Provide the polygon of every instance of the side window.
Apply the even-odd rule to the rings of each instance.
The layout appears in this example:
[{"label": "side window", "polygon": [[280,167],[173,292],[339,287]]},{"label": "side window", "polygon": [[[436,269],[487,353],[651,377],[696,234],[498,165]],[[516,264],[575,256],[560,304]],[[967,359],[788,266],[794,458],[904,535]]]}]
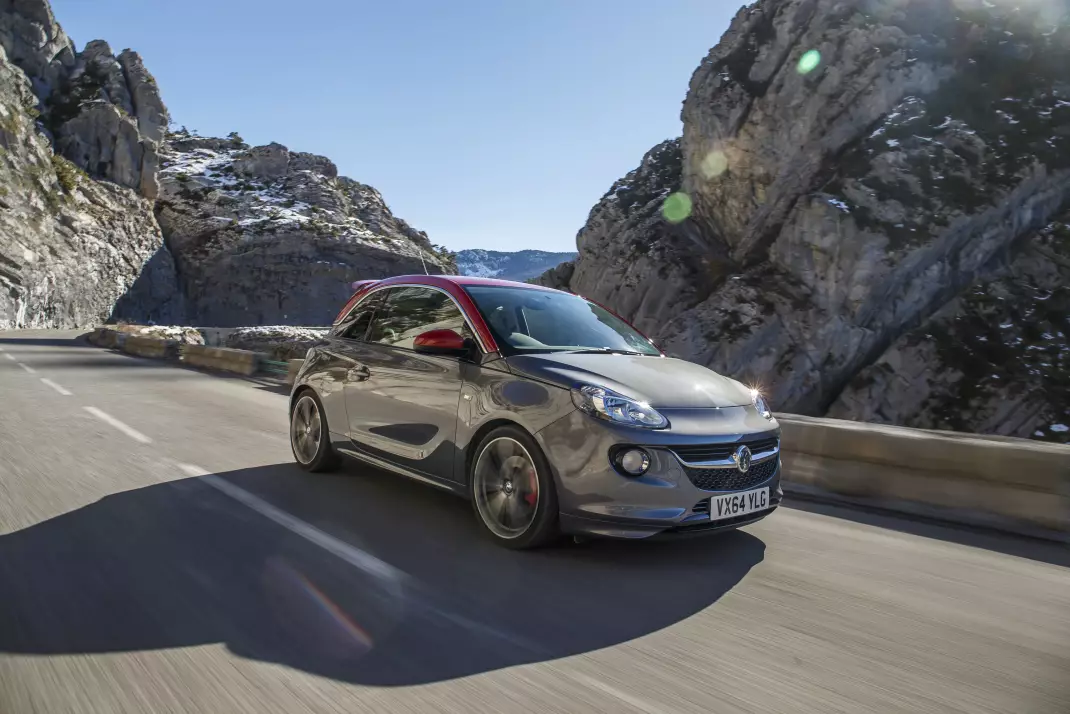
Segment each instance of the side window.
[{"label": "side window", "polygon": [[377,308],[381,306],[383,297],[382,292],[377,292],[360,302],[340,326],[338,334],[347,339],[364,340],[369,326]]},{"label": "side window", "polygon": [[466,337],[472,336],[459,309],[449,296],[437,290],[419,287],[391,288],[385,302],[385,309],[380,311],[373,322],[366,341],[412,349],[415,338],[423,332],[434,329],[451,329]]}]

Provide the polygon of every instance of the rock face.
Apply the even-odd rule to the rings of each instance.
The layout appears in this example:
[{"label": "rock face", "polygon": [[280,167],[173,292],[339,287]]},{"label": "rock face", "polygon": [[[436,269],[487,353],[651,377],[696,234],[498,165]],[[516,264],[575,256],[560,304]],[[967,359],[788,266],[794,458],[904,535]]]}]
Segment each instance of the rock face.
[{"label": "rock face", "polygon": [[[24,72],[8,61],[5,51],[0,47],[0,329],[74,327],[100,322],[111,316],[118,300],[129,293],[148,264],[169,259],[149,201],[128,189],[109,183],[94,181],[61,156],[54,155],[49,142],[35,122],[37,98]],[[156,302],[131,296],[125,304],[147,318],[167,321],[177,318],[170,299]]]},{"label": "rock face", "polygon": [[461,275],[504,279],[508,280],[525,281],[538,276],[548,270],[573,259],[577,256],[575,252],[552,252],[537,250],[525,250],[513,252],[494,251],[479,249],[468,249],[456,252],[456,262],[458,270]]},{"label": "rock face", "polygon": [[76,60],[74,44],[58,24],[47,0],[0,0],[0,44],[3,48],[9,61],[22,69],[31,81],[37,96],[47,96],[65,76]]},{"label": "rock face", "polygon": [[1066,443],[1070,412],[1070,264],[1070,210],[1025,243],[1010,262],[944,306],[926,324],[902,336],[876,362],[860,371],[829,410],[829,416],[919,427],[1011,435],[1026,435]]},{"label": "rock face", "polygon": [[[1013,8],[980,0],[761,0],[738,14],[729,30],[694,73],[683,109],[684,138],[657,147],[595,207],[577,239],[580,253],[565,287],[609,303],[674,353],[763,385],[778,410],[1041,437],[1060,438],[1039,426],[1061,421],[1066,398],[1049,393],[1043,366],[1014,375],[1018,412],[1008,406],[1011,392],[972,393],[953,375],[940,373],[950,361],[965,375],[980,363],[916,335],[948,333],[938,326],[954,320],[963,345],[980,309],[970,295],[1000,293],[1023,315],[1037,295],[1009,288],[1019,275],[1043,285],[1058,277],[1038,272],[1035,246],[1064,261],[1070,254],[1066,242],[1046,238],[1070,203],[1070,26],[1047,3]],[[1052,324],[1044,349],[1066,350],[1066,325]],[[878,397],[882,384],[909,385],[918,393]],[[543,282],[562,282],[561,270]]]},{"label": "rock face", "polygon": [[158,194],[159,145],[170,120],[154,79],[145,68],[138,54],[127,49],[116,58],[106,42],[94,40],[78,55],[74,66],[61,80],[57,88],[46,100],[45,122],[55,136],[57,149],[67,158],[90,174],[139,191],[145,197],[155,199]]},{"label": "rock face", "polygon": [[328,158],[289,150],[278,143],[251,149],[238,138],[214,139],[167,133],[170,119],[156,82],[137,53],[127,49],[116,55],[105,41],[93,40],[80,53],[56,21],[47,0],[0,0],[0,49],[4,50],[0,91],[0,239],[0,327],[72,327],[96,323],[106,319],[229,326],[268,323],[324,324],[334,316],[355,279],[419,272],[456,272],[450,255],[393,214],[374,188],[340,176]]},{"label": "rock face", "polygon": [[718,259],[725,252],[721,243],[706,241],[692,223],[673,224],[663,219],[661,209],[667,197],[679,190],[681,183],[681,149],[679,139],[658,144],[645,155],[639,167],[615,183],[591,212],[587,222],[577,235],[579,254],[574,264],[559,266],[538,280],[544,284],[581,293],[610,306],[646,333],[653,335],[669,320],[705,299],[724,271]]},{"label": "rock face", "polygon": [[190,319],[207,326],[235,326],[264,324],[327,325],[351,293],[350,284],[358,279],[413,273],[456,273],[449,256],[434,249],[427,236],[393,215],[376,189],[339,175],[336,166],[326,157],[291,151],[279,144],[250,148],[239,140],[198,137],[181,132],[165,140],[157,217],[175,259],[187,299]]}]

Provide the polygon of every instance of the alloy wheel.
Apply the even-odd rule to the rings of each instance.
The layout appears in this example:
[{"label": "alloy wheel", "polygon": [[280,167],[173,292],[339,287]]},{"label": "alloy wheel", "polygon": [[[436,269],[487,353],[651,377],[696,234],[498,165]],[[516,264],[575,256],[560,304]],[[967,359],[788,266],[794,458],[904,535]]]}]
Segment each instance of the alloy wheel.
[{"label": "alloy wheel", "polygon": [[473,489],[477,509],[486,526],[496,535],[505,539],[516,538],[524,534],[535,520],[540,500],[539,480],[532,457],[521,443],[509,437],[499,437],[487,443],[478,456],[473,473]]},{"label": "alloy wheel", "polygon": [[295,457],[304,465],[310,464],[315,458],[320,449],[320,443],[322,436],[322,420],[318,406],[314,399],[308,394],[299,399],[294,408],[291,418],[290,436]]}]

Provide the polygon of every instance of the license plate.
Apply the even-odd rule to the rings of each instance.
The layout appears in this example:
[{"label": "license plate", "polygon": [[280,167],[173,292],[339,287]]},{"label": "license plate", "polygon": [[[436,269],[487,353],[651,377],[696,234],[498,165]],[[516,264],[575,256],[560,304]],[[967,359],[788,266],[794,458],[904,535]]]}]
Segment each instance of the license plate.
[{"label": "license plate", "polygon": [[744,515],[765,509],[769,507],[769,487],[720,496],[711,497],[710,510],[710,520],[714,521]]}]

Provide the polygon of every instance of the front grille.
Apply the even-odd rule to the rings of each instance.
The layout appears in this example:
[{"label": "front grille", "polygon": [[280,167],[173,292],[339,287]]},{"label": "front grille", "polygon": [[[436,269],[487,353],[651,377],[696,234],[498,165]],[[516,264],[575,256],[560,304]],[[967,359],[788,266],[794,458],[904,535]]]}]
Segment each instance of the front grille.
[{"label": "front grille", "polygon": [[753,454],[772,450],[778,446],[779,439],[775,437],[754,440],[728,443],[678,446],[671,447],[672,451],[683,461],[692,463],[718,460],[730,458],[735,451],[742,445],[746,444]]},{"label": "front grille", "polygon": [[714,468],[698,468],[684,466],[684,470],[692,483],[699,489],[710,491],[735,491],[742,490],[755,486],[768,480],[775,474],[779,458],[771,458],[763,462],[753,463],[747,473],[741,473],[736,467]]},{"label": "front grille", "polygon": [[691,509],[691,513],[693,514],[710,515],[710,498],[706,498],[699,502]]}]

